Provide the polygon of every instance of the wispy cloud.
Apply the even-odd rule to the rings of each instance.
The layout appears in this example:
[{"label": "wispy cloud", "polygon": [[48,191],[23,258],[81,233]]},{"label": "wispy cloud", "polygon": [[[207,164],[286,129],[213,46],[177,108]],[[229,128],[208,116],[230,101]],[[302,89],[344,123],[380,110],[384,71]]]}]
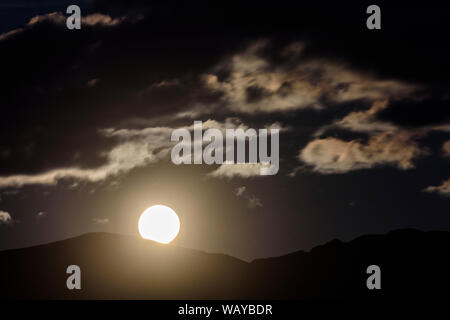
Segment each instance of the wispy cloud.
[{"label": "wispy cloud", "polygon": [[281,50],[280,54],[286,62],[275,65],[261,53],[271,45],[269,40],[260,40],[252,44],[243,52],[237,53],[229,59],[224,60],[216,69],[227,69],[230,75],[226,78],[220,79],[218,75],[212,73],[203,75],[205,85],[212,90],[220,91],[224,96],[223,103],[231,110],[246,113],[288,111],[309,108],[321,109],[327,107],[323,101],[328,101],[334,104],[358,100],[374,101],[386,99],[406,97],[419,87],[398,80],[388,79],[380,79],[367,73],[361,73],[343,64],[324,59],[300,59],[305,45],[301,43],[293,43]]},{"label": "wispy cloud", "polygon": [[[136,137],[128,139],[124,138],[106,154],[107,160],[105,164],[99,167],[86,169],[76,167],[60,168],[37,174],[29,175],[20,175],[4,176],[0,177],[0,188],[13,187],[21,187],[25,185],[55,185],[61,180],[68,179],[81,180],[91,182],[97,182],[102,181],[112,176],[116,176],[120,174],[126,173],[135,168],[144,166],[157,161],[169,153],[171,128],[150,128],[140,137]],[[120,133],[112,129],[102,133],[110,136],[126,134],[126,132]]]},{"label": "wispy cloud", "polygon": [[449,158],[450,158],[450,140],[449,140],[445,142],[442,147],[442,151],[444,155],[445,156]]},{"label": "wispy cloud", "polygon": [[[147,166],[168,157],[171,149],[176,142],[171,142],[171,134],[175,129],[182,128],[193,130],[193,125],[182,127],[151,127],[140,129],[119,129],[111,128],[99,130],[99,133],[105,137],[116,140],[117,144],[105,154],[106,163],[96,168],[90,168],[70,167],[58,168],[44,172],[35,174],[22,174],[6,176],[0,176],[0,189],[9,187],[18,188],[28,185],[55,185],[62,180],[75,180],[74,186],[77,185],[76,181],[83,181],[95,183],[103,181],[109,178],[128,173],[133,169]],[[214,128],[224,131],[229,128],[241,128],[245,130],[248,127],[236,118],[228,118],[221,122],[214,120],[208,120],[203,123],[203,129]],[[254,174],[252,169],[250,172],[242,168],[235,168],[245,176]],[[224,170],[228,172],[225,165],[225,169],[222,169],[211,176],[222,176]],[[271,126],[281,126],[276,123]]]},{"label": "wispy cloud", "polygon": [[[442,181],[441,185],[435,186],[429,186],[422,191],[426,192],[431,193],[436,193],[442,196],[443,197],[450,197],[450,177],[449,179]],[[450,158],[450,140],[447,140],[442,146],[442,151],[444,156]]]},{"label": "wispy cloud", "polygon": [[346,141],[331,137],[320,139],[316,139],[308,143],[299,153],[298,159],[307,165],[312,167],[314,171],[324,174],[339,173],[345,173],[351,171],[370,168],[382,165],[390,165],[405,170],[414,168],[414,161],[420,157],[426,155],[427,151],[419,146],[415,140],[417,136],[414,132],[402,131],[400,132],[384,132],[371,136],[366,143],[361,142],[357,140]]},{"label": "wispy cloud", "polygon": [[341,119],[335,121],[331,124],[322,127],[317,130],[314,135],[316,137],[323,135],[327,131],[334,128],[340,128],[354,132],[369,133],[377,133],[385,131],[393,131],[399,129],[393,124],[385,121],[381,121],[377,118],[377,114],[388,107],[388,100],[383,100],[381,101],[375,101],[369,109],[360,111],[355,111],[350,113]]},{"label": "wispy cloud", "polygon": [[250,209],[253,209],[259,207],[263,207],[261,200],[259,198],[252,194],[249,194],[247,190],[246,186],[242,186],[235,189],[234,192],[237,197],[241,197],[247,200],[247,204]]},{"label": "wispy cloud", "polygon": [[13,221],[11,217],[10,213],[9,213],[5,211],[1,211],[0,209],[0,224],[8,225],[13,223]]},{"label": "wispy cloud", "polygon": [[424,192],[433,193],[437,193],[442,196],[445,197],[450,197],[450,179],[449,179],[442,181],[441,185],[435,186],[430,186],[426,188],[423,190]]},{"label": "wispy cloud", "polygon": [[227,178],[229,179],[237,177],[242,178],[249,178],[254,177],[261,176],[260,172],[261,168],[270,167],[264,164],[258,163],[229,163],[225,162],[216,169],[208,174],[208,176],[218,178]]},{"label": "wispy cloud", "polygon": [[92,220],[95,224],[104,225],[109,223],[109,219],[107,218],[93,218]]},{"label": "wispy cloud", "polygon": [[[65,27],[67,17],[60,12],[53,12],[47,14],[34,16],[30,20],[24,27],[18,28],[7,32],[0,35],[0,41],[6,40],[11,37],[19,34],[33,28],[38,25],[44,22],[49,22],[59,26]],[[99,26],[104,27],[113,27],[118,25],[126,19],[126,17],[113,18],[108,15],[103,14],[99,13],[93,13],[95,14],[88,15],[81,18],[82,25],[84,26],[95,27]]]},{"label": "wispy cloud", "polygon": [[48,214],[47,212],[41,211],[36,214],[36,219],[40,219],[45,218]]}]

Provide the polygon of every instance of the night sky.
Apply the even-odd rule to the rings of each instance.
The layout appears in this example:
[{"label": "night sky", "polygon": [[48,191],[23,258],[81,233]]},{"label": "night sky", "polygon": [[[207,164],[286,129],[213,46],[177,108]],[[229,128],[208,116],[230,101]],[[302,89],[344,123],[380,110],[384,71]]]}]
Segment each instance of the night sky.
[{"label": "night sky", "polygon": [[[334,239],[349,240],[367,233],[384,233],[395,229],[450,230],[450,47],[448,43],[450,11],[447,3],[429,1],[417,5],[404,1],[393,3],[377,2],[382,11],[382,30],[366,29],[366,9],[372,2],[337,1],[333,3],[294,1],[211,1],[165,2],[112,0],[84,1],[4,1],[0,2],[0,249],[24,247],[59,240],[94,231],[137,235],[138,216],[151,205],[164,204],[174,209],[181,218],[181,230],[174,245],[227,254],[247,260],[279,255],[315,246]],[[192,126],[197,119],[215,128],[280,128],[280,169],[276,176],[261,176],[248,166],[174,165],[170,159],[172,130]],[[81,31],[66,29],[67,5],[79,4],[83,19]]]}]

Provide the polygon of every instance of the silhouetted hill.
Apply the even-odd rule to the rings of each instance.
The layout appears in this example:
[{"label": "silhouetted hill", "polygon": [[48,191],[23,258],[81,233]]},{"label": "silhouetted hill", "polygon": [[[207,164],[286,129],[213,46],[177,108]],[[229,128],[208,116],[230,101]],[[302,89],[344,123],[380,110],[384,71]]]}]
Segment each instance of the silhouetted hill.
[{"label": "silhouetted hill", "polygon": [[[346,243],[336,240],[315,248],[308,252],[300,251],[284,256],[257,260],[247,263],[229,256],[218,254],[211,254],[183,248],[163,245],[133,237],[103,233],[95,233],[40,246],[0,252],[0,285],[2,298],[61,299],[230,299],[333,298],[405,297],[426,298],[434,295],[440,297],[449,295],[446,291],[450,284],[450,232],[422,232],[415,230],[399,230],[383,235],[367,235]],[[73,264],[80,266],[82,290],[67,290],[66,285],[66,267]],[[381,290],[368,290],[366,286],[366,267],[373,264],[381,266]]]}]

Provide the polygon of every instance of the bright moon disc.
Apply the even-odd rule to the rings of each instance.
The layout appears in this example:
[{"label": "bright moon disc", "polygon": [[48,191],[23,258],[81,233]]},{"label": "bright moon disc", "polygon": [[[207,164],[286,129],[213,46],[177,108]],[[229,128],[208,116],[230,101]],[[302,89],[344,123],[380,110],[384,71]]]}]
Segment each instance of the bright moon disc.
[{"label": "bright moon disc", "polygon": [[180,221],[177,214],[169,207],[162,205],[155,205],[145,210],[140,216],[138,225],[139,233],[143,238],[166,244],[170,242],[176,237],[179,232],[180,226]]}]

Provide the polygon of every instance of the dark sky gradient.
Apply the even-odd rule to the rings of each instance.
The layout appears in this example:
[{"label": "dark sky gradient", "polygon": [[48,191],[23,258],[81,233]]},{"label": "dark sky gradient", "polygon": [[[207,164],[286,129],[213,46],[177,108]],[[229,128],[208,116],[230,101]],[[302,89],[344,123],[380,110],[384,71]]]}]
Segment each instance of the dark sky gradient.
[{"label": "dark sky gradient", "polygon": [[[369,31],[365,26],[366,9],[372,2],[307,3],[296,1],[259,2],[253,1],[191,1],[183,3],[140,1],[53,1],[1,1],[0,6],[0,35],[16,29],[16,34],[0,37],[1,74],[0,97],[0,180],[15,175],[37,175],[60,168],[97,169],[106,163],[108,153],[123,140],[101,134],[107,128],[137,130],[148,128],[189,126],[196,120],[226,122],[230,117],[252,128],[262,128],[276,122],[287,128],[280,136],[280,171],[276,176],[241,178],[215,178],[207,175],[219,166],[174,166],[167,157],[96,182],[71,178],[61,179],[54,185],[33,184],[4,186],[0,189],[0,211],[10,213],[11,221],[0,224],[0,249],[28,246],[70,237],[92,231],[101,231],[136,234],[139,214],[153,204],[167,204],[181,216],[182,228],[175,244],[202,250],[225,253],[244,259],[273,256],[311,247],[336,238],[348,240],[360,235],[410,227],[426,230],[450,230],[450,192],[423,192],[427,187],[440,185],[450,178],[449,157],[442,146],[450,139],[450,48],[448,42],[450,10],[447,3],[378,2],[382,11],[382,30]],[[249,112],[244,105],[232,104],[225,90],[214,90],[204,84],[204,74],[216,74],[219,82],[228,83],[232,77],[232,61],[255,43],[268,42],[255,54],[268,64],[260,72],[288,75],[298,66],[304,66],[305,83],[321,91],[313,105],[282,110],[271,104],[272,110]],[[399,168],[399,162],[377,163],[361,169],[354,168],[337,173],[321,172],[297,158],[299,152],[316,139],[332,138],[365,146],[379,133],[391,133],[390,140],[407,135],[392,151],[398,157],[413,149],[420,153],[408,168]],[[104,17],[125,18],[113,26],[103,22],[93,25],[84,24],[82,30],[72,31],[65,28],[65,23],[47,18],[26,26],[32,17],[57,12],[64,14],[68,4],[79,4],[85,17],[99,12]],[[357,131],[331,124],[354,112],[368,111],[375,102],[388,101],[387,106],[370,117],[369,123],[359,123],[366,131]],[[256,86],[247,90],[247,103],[263,104],[270,94]],[[303,49],[299,57],[282,54],[292,43],[302,43]],[[384,157],[385,146],[378,141],[371,157]],[[296,81],[291,79],[285,83],[286,95],[294,94]],[[358,88],[359,80],[346,80],[346,73],[369,83],[368,88]],[[360,96],[353,99],[343,98],[353,85]],[[178,113],[198,111],[202,113],[194,117],[176,117]],[[369,131],[370,124],[389,125],[389,129]],[[249,207],[248,199],[259,198],[262,206]],[[246,186],[246,197],[236,196],[235,189]],[[322,136],[313,136],[323,126],[328,126]],[[108,223],[100,225],[93,219],[108,219]],[[392,81],[380,89],[379,81]]]}]

